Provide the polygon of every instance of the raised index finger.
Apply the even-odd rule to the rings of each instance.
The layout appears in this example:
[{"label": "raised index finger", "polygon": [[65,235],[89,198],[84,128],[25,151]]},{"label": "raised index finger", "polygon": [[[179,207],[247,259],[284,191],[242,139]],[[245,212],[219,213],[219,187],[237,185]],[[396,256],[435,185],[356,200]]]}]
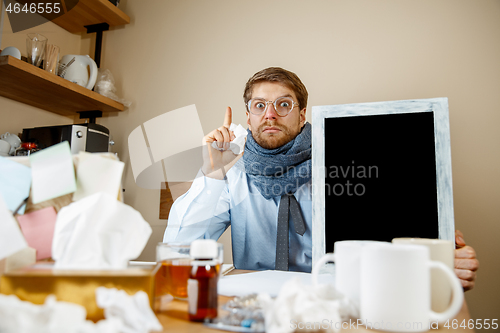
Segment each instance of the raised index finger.
[{"label": "raised index finger", "polygon": [[226,110],[225,117],[223,125],[224,127],[229,128],[232,122],[232,111],[230,107],[228,106]]}]

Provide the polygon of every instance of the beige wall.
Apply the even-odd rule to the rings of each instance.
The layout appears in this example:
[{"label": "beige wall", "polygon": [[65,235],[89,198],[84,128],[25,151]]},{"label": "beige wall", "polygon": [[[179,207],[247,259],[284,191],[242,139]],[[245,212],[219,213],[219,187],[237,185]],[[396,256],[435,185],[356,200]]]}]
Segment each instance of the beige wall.
[{"label": "beige wall", "polygon": [[[132,130],[147,120],[171,110],[191,104],[196,104],[205,133],[221,125],[226,105],[233,106],[235,123],[245,123],[244,109],[241,96],[244,83],[254,72],[269,66],[280,66],[296,72],[307,86],[310,94],[309,105],[320,105],[439,97],[448,97],[450,110],[453,179],[456,227],[464,232],[466,241],[476,249],[481,262],[477,287],[466,295],[473,318],[499,318],[500,292],[497,284],[500,268],[498,264],[500,221],[500,130],[500,2],[496,0],[376,0],[287,1],[175,0],[122,0],[120,6],[132,19],[131,24],[105,33],[102,67],[110,69],[115,76],[120,95],[132,101],[132,105],[127,111],[99,121],[110,129],[116,142],[115,150],[123,160],[128,162],[127,137]],[[154,260],[154,244],[162,239],[166,221],[158,219],[159,191],[141,189],[135,186],[129,162],[124,173],[125,201],[141,212],[154,229],[154,234],[141,259]],[[13,104],[0,99],[0,116],[6,114],[2,107]],[[32,114],[39,112],[20,106],[20,112]],[[37,115],[40,122],[52,115]]]}]

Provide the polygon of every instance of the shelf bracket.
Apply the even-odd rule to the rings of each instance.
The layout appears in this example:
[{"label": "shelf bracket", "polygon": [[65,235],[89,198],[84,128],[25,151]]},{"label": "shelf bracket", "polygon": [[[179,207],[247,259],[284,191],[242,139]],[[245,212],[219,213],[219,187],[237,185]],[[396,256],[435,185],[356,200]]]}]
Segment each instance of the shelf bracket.
[{"label": "shelf bracket", "polygon": [[100,68],[101,57],[102,47],[103,32],[109,30],[109,24],[105,23],[98,23],[100,24],[86,25],[85,28],[87,28],[87,34],[96,32],[96,36],[95,53],[94,60],[96,63],[98,68]]},{"label": "shelf bracket", "polygon": [[93,110],[89,111],[84,111],[78,112],[80,116],[79,118],[82,119],[84,119],[88,118],[89,119],[89,123],[91,123],[95,124],[96,122],[96,118],[98,118],[102,117],[102,111],[98,110]]}]

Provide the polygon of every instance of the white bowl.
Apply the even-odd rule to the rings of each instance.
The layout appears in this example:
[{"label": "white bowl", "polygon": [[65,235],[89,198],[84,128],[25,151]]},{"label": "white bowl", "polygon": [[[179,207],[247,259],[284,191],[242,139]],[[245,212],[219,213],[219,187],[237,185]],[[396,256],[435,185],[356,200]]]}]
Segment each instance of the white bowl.
[{"label": "white bowl", "polygon": [[10,46],[11,47],[6,47],[0,54],[0,56],[5,56],[7,55],[12,56],[18,59],[21,59],[21,53],[17,48]]}]

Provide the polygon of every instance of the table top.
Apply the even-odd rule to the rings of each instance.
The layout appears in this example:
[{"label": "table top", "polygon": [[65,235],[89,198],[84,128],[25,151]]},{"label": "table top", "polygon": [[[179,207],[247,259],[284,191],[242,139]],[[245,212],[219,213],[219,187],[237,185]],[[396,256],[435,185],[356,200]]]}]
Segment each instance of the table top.
[{"label": "table top", "polygon": [[[163,332],[196,333],[204,333],[223,332],[223,331],[212,329],[205,326],[201,323],[192,322],[188,320],[188,301],[174,300],[164,306],[163,311],[157,312],[157,316],[163,327]],[[465,301],[462,308],[455,318],[459,327],[463,320],[467,322],[470,318],[469,310]],[[371,331],[376,332],[380,332],[382,331],[371,330],[360,326],[357,328],[347,328],[342,331],[361,332],[366,332]],[[228,301],[233,297],[219,296],[219,308]],[[428,332],[450,332],[450,330],[442,325],[440,325],[438,329],[433,329]],[[228,275],[246,273],[251,271],[234,270]],[[465,331],[463,328],[458,327],[459,331]],[[450,327],[452,322],[450,320]],[[457,330],[453,330],[455,333]]]}]

